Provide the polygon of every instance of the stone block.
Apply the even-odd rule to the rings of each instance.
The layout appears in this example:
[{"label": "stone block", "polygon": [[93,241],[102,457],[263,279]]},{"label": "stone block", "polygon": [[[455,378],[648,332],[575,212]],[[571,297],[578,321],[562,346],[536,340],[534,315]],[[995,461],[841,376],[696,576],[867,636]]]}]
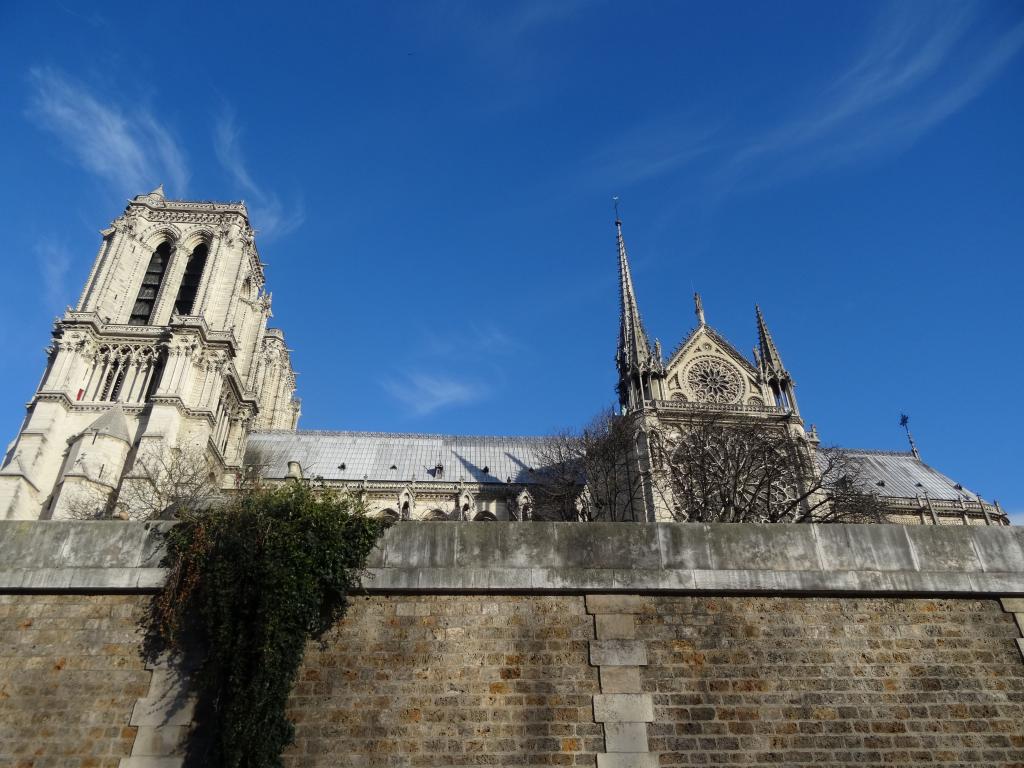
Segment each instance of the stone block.
[{"label": "stone block", "polygon": [[386,567],[415,569],[422,568],[449,568],[454,566],[457,546],[458,525],[441,525],[431,522],[406,521],[401,524],[393,526],[385,532],[380,545],[384,550]]},{"label": "stone block", "polygon": [[130,721],[130,725],[145,726],[187,726],[191,723],[195,707],[195,699],[171,696],[159,696],[159,697],[139,699],[134,706]]},{"label": "stone block", "polygon": [[1024,571],[1024,550],[1019,539],[1011,533],[1011,528],[1000,526],[974,526],[963,529],[972,537],[974,546],[981,560],[985,572],[1005,572],[1019,574]]},{"label": "stone block", "polygon": [[671,523],[658,525],[660,547],[663,567],[670,570],[709,569],[713,567],[709,543],[707,524],[689,523]]},{"label": "stone block", "polygon": [[139,561],[139,566],[143,568],[158,568],[164,558],[167,535],[175,523],[167,522],[159,522],[157,523],[147,523],[143,524],[146,529]]},{"label": "stone block", "polygon": [[635,620],[633,614],[599,614],[595,616],[596,637],[601,640],[612,639],[634,639],[636,631]]},{"label": "stone block", "polygon": [[1024,613],[1024,598],[1001,598],[1001,604],[1004,611],[1012,613]]},{"label": "stone block", "polygon": [[132,567],[138,565],[143,530],[140,524],[117,521],[68,522],[68,534],[65,538],[59,554],[59,567],[103,568]]},{"label": "stone block", "polygon": [[619,594],[587,594],[586,599],[586,609],[589,614],[637,614],[643,612],[643,600],[639,595]]},{"label": "stone block", "polygon": [[189,727],[185,726],[138,726],[132,749],[132,756],[184,756]]},{"label": "stone block", "polygon": [[605,738],[605,751],[609,753],[643,753],[648,751],[647,726],[645,722],[628,722],[618,723],[608,722],[604,724]]},{"label": "stone block", "polygon": [[968,573],[982,571],[982,566],[972,541],[971,530],[962,526],[929,526],[909,526],[903,527],[917,556],[919,570],[923,572],[947,572]]},{"label": "stone block", "polygon": [[15,590],[20,589],[23,583],[26,571],[18,569],[16,570],[0,570],[0,590]]},{"label": "stone block", "polygon": [[818,570],[820,566],[816,544],[811,526],[803,525],[776,525],[718,524],[707,526],[710,550],[715,569],[726,570],[743,570],[753,568],[783,572]]},{"label": "stone block", "polygon": [[138,569],[117,567],[75,567],[68,569],[71,575],[69,588],[73,590],[97,590],[108,591],[134,589],[137,585],[139,575]]},{"label": "stone block", "polygon": [[606,694],[619,693],[641,693],[640,671],[638,666],[603,666],[599,668],[601,692]]},{"label": "stone block", "polygon": [[659,764],[659,759],[657,755],[649,753],[619,753],[597,754],[597,768],[658,768]]},{"label": "stone block", "polygon": [[137,589],[145,591],[155,591],[163,586],[167,575],[167,570],[162,568],[142,568],[136,569],[138,577],[136,584]]},{"label": "stone block", "polygon": [[131,756],[133,757],[121,758],[119,762],[119,768],[181,768],[184,764],[184,757],[138,756]]},{"label": "stone block", "polygon": [[590,663],[595,666],[647,666],[647,658],[646,645],[643,641],[633,640],[592,640],[590,644]]},{"label": "stone block", "polygon": [[652,722],[654,718],[652,697],[648,694],[594,694],[593,701],[595,722]]},{"label": "stone block", "polygon": [[562,564],[569,568],[601,569],[658,570],[662,568],[657,527],[644,525],[624,525],[620,523],[591,523],[584,525],[573,523],[557,523],[548,531],[539,531],[538,535],[555,534],[553,543]]},{"label": "stone block", "polygon": [[861,524],[857,525],[816,525],[811,528],[817,543],[822,568],[827,571],[916,571],[914,555],[903,526],[893,525]]}]

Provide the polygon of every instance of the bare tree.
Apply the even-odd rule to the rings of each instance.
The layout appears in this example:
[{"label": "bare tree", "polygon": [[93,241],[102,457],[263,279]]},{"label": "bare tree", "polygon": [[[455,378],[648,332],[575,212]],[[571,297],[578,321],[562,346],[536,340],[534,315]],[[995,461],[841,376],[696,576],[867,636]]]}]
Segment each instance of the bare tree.
[{"label": "bare tree", "polygon": [[176,446],[166,450],[159,448],[140,452],[122,484],[112,508],[112,517],[137,520],[176,519],[212,506],[222,500],[221,473],[218,466],[210,456],[198,446]]},{"label": "bare tree", "polygon": [[547,440],[539,450],[534,490],[535,519],[595,521],[636,520],[642,505],[643,486],[642,477],[635,464],[634,439],[635,432],[630,421],[608,409],[599,413],[581,432],[564,431]]},{"label": "bare tree", "polygon": [[96,520],[110,518],[112,513],[111,491],[96,485],[80,486],[72,491],[65,491],[68,495],[66,501],[62,500],[63,506],[62,514],[69,519],[82,520]]},{"label": "bare tree", "polygon": [[729,522],[877,522],[885,519],[881,502],[861,478],[859,465],[838,448],[818,449],[792,434],[785,423],[774,420],[734,420],[718,414],[701,414],[679,424],[677,429],[655,441],[655,465],[673,500],[673,516],[678,520]]}]

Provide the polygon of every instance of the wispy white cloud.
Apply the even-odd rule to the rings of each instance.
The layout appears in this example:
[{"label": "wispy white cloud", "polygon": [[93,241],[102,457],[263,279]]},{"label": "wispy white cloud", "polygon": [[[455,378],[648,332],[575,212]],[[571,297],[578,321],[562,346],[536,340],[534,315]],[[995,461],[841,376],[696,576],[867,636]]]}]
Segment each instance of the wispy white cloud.
[{"label": "wispy white cloud", "polygon": [[[400,371],[380,382],[385,391],[415,415],[424,416],[442,408],[478,402],[492,395],[505,382],[505,371],[512,356],[519,358],[529,353],[518,339],[493,323],[471,323],[443,329],[436,327],[418,336],[404,357],[405,363]],[[474,371],[478,376],[439,374],[432,371]]]},{"label": "wispy white cloud", "polygon": [[482,394],[479,387],[472,383],[447,376],[419,372],[415,372],[399,379],[391,378],[381,383],[386,391],[406,406],[410,411],[419,416],[424,416],[447,406],[462,405],[478,400]]},{"label": "wispy white cloud", "polygon": [[170,132],[144,109],[127,110],[108,100],[101,100],[83,84],[74,81],[55,68],[31,68],[29,75],[31,94],[28,117],[40,127],[54,134],[82,167],[112,185],[117,194],[131,196],[148,191],[160,183],[166,183],[174,195],[185,196],[189,176],[188,165],[184,153]]},{"label": "wispy white cloud", "polygon": [[739,148],[722,169],[718,181],[726,189],[744,178],[756,178],[759,185],[770,184],[784,178],[826,168],[852,164],[877,154],[902,150],[976,98],[1024,46],[1024,21],[995,35],[978,30],[977,5],[897,3],[884,7],[862,52],[853,63],[807,104],[805,111]]},{"label": "wispy white cloud", "polygon": [[233,111],[225,109],[216,121],[214,138],[216,153],[221,164],[247,198],[247,203],[254,226],[266,237],[280,236],[296,229],[304,222],[305,214],[301,201],[286,206],[276,194],[256,183],[245,160],[240,143],[241,129],[237,126]]},{"label": "wispy white cloud", "polygon": [[48,308],[55,310],[68,303],[69,295],[66,277],[71,264],[70,254],[64,245],[51,238],[43,238],[35,244],[34,251],[44,288],[44,295]]},{"label": "wispy white cloud", "polygon": [[618,135],[607,145],[591,156],[587,163],[598,179],[618,185],[626,185],[649,180],[681,169],[712,150],[716,129],[698,124],[695,118],[688,116],[672,115],[638,124]]}]

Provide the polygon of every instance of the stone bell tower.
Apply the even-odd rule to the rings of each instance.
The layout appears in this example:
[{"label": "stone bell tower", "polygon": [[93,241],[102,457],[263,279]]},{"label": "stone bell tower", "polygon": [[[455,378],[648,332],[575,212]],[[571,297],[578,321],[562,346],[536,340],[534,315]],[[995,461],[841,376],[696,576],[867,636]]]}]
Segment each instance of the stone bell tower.
[{"label": "stone bell tower", "polygon": [[267,328],[271,302],[245,204],[166,200],[162,187],[131,200],[124,213],[103,231],[100,249],[76,307],[56,320],[45,370],[18,435],[9,447],[0,470],[0,519],[30,519],[68,516],[76,493],[108,498],[132,477],[133,466],[144,453],[186,447],[207,456],[213,468],[227,473],[241,466],[248,431],[255,423],[294,430],[299,414],[294,375],[282,332]]}]

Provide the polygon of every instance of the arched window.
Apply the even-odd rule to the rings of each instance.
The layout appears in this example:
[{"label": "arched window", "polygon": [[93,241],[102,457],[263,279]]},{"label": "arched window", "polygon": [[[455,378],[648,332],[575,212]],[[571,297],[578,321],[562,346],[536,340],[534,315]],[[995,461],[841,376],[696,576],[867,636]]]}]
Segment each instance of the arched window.
[{"label": "arched window", "polygon": [[134,306],[129,321],[129,325],[147,325],[151,322],[153,310],[170,257],[171,251],[171,244],[165,241],[157,247],[151,258],[145,274]]},{"label": "arched window", "polygon": [[428,521],[447,521],[448,517],[442,510],[438,509],[433,509],[424,519]]},{"label": "arched window", "polygon": [[174,314],[181,315],[190,315],[193,311],[195,299],[207,259],[208,247],[205,243],[201,243],[193,251],[189,258],[174,305]]}]

